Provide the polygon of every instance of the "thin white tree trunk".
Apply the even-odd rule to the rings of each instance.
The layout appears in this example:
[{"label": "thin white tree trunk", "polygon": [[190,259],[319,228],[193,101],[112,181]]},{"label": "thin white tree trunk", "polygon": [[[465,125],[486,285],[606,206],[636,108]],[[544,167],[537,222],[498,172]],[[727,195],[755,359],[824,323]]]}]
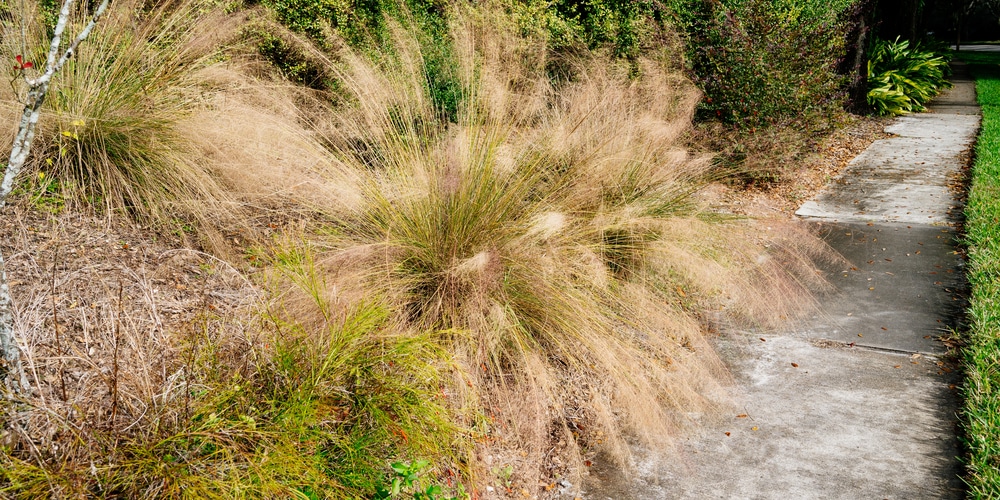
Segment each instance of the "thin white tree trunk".
[{"label": "thin white tree trunk", "polygon": [[[109,5],[109,0],[103,0],[86,26],[66,48],[62,49],[62,38],[70,17],[74,0],[64,0],[51,42],[44,73],[33,79],[25,78],[28,88],[23,112],[0,189],[0,211],[5,207],[7,197],[13,188],[15,179],[20,173],[28,157],[43,104],[51,79],[74,54],[78,45],[87,38]],[[14,329],[13,303],[9,288],[2,253],[0,249],[0,379],[8,389],[15,393],[30,391],[29,383],[21,362],[21,355]]]}]

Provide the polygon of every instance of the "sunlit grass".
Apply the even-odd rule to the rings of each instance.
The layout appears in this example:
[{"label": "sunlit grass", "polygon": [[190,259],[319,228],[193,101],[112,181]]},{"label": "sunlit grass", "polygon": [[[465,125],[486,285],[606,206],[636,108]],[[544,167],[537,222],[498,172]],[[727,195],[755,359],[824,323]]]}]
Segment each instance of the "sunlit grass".
[{"label": "sunlit grass", "polygon": [[1000,65],[1000,55],[957,53],[959,58],[969,60],[975,78],[979,103],[982,107],[982,126],[976,149],[976,161],[973,168],[971,189],[965,212],[968,249],[968,277],[971,289],[968,317],[970,323],[964,350],[966,377],[963,389],[964,400],[963,413],[964,441],[968,450],[966,480],[971,498],[996,498],[1000,493],[1000,469],[997,465],[1000,458],[1000,310],[997,306],[1000,296],[1000,221]]}]

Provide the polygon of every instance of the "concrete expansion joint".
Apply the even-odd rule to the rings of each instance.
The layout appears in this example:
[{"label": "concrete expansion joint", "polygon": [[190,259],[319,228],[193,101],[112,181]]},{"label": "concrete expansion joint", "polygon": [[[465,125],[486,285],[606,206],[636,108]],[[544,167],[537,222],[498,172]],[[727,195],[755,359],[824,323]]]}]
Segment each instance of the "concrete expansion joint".
[{"label": "concrete expansion joint", "polygon": [[849,350],[856,349],[862,351],[875,352],[909,358],[916,356],[927,359],[931,361],[937,361],[941,360],[941,356],[937,353],[925,351],[901,349],[853,342],[846,342],[819,337],[821,338],[809,338],[810,343],[821,348],[832,348]]}]

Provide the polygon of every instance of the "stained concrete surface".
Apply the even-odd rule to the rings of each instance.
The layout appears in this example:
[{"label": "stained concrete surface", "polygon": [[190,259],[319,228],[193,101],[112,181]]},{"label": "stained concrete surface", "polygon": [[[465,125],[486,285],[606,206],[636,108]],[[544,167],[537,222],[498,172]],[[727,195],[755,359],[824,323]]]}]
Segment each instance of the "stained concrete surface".
[{"label": "stained concrete surface", "polygon": [[726,332],[716,345],[735,376],[733,414],[720,418],[694,414],[695,429],[668,450],[636,450],[637,473],[627,474],[598,459],[580,493],[583,498],[606,499],[739,498],[945,499],[962,497],[956,412],[958,375],[948,358],[945,339],[962,311],[964,289],[963,262],[956,250],[955,223],[962,210],[955,188],[980,123],[971,81],[958,66],[953,89],[936,99],[931,112],[897,119],[887,130],[897,136],[876,142],[849,165],[841,176],[799,210],[798,215],[845,258],[822,269],[834,289],[819,298],[819,311],[768,336],[753,332]]},{"label": "stained concrete surface", "polygon": [[908,225],[897,223],[836,223],[825,221],[813,221],[816,230],[828,243],[845,257],[845,262],[823,265],[827,279],[836,287],[834,292],[819,297],[824,307],[797,330],[806,337],[833,340],[864,347],[941,356],[946,354],[947,347],[940,339],[949,335],[965,306],[964,261],[955,248],[957,237],[954,228],[940,225]]},{"label": "stained concrete surface", "polygon": [[763,340],[730,340],[719,345],[726,357],[732,361],[740,392],[738,405],[727,418],[704,425],[699,434],[682,439],[673,450],[639,451],[639,471],[630,482],[606,463],[598,461],[591,474],[592,486],[583,497],[597,499],[885,499],[924,499],[961,498],[957,445],[954,436],[956,396],[954,372],[944,374],[934,360],[838,346],[793,336],[768,336]]}]

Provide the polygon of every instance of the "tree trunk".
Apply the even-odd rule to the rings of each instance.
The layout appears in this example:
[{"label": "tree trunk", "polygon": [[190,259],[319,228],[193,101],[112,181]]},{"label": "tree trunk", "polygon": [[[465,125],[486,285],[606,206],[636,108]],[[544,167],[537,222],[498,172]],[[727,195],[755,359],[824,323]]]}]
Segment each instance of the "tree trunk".
[{"label": "tree trunk", "polygon": [[847,96],[845,106],[846,111],[857,114],[868,114],[871,110],[867,102],[868,82],[868,46],[870,42],[876,0],[859,0],[847,13],[847,21],[851,27],[846,38],[846,53],[840,69],[840,73],[847,76],[848,80],[846,87]]},{"label": "tree trunk", "polygon": [[915,42],[921,38],[923,27],[921,21],[922,5],[920,0],[879,0],[877,7],[877,13],[875,18],[879,20],[878,35],[881,39],[893,40],[898,37]]},{"label": "tree trunk", "polygon": [[0,382],[15,393],[24,391],[29,387],[26,375],[21,363],[20,350],[17,345],[13,330],[13,308],[4,266],[3,256],[0,252]]},{"label": "tree trunk", "polygon": [[960,51],[961,47],[961,35],[964,17],[964,8],[959,10],[958,15],[957,27],[956,32],[956,51]]},{"label": "tree trunk", "polygon": [[920,22],[922,11],[921,0],[911,0],[909,7],[908,5],[910,17],[910,24],[908,28],[908,39],[913,43],[919,42],[923,35],[920,28],[921,24]]}]

